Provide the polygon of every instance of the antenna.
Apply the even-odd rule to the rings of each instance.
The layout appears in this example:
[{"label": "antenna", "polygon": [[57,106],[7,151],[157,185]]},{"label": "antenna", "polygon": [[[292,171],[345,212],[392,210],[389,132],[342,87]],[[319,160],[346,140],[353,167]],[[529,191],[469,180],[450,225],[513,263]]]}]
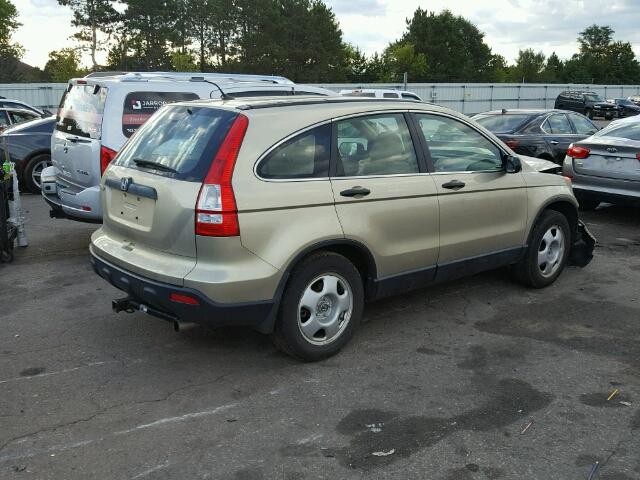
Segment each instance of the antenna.
[{"label": "antenna", "polygon": [[225,93],[217,83],[211,81],[206,79],[203,77],[191,77],[190,81],[198,82],[202,82],[210,84],[214,86],[218,89],[221,94],[221,99],[224,100],[230,100],[234,98],[230,96]]}]

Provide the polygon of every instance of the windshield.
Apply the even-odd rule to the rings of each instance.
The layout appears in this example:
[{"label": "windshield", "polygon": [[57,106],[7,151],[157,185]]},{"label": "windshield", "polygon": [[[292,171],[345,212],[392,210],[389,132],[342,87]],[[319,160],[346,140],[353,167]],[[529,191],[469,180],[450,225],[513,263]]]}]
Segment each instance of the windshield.
[{"label": "windshield", "polygon": [[584,96],[586,100],[594,102],[604,102],[604,100],[596,94],[585,94]]},{"label": "windshield", "polygon": [[617,99],[616,102],[621,105],[635,105],[632,102],[626,99]]},{"label": "windshield", "polygon": [[[161,175],[167,175],[181,180],[201,182],[204,178],[211,162],[237,114],[229,111],[201,107],[172,106],[161,108],[154,116],[139,129],[116,158],[113,164],[130,168],[150,169]],[[152,168],[154,163],[161,165],[156,169]]]},{"label": "windshield", "polygon": [[100,139],[101,133],[102,120],[107,92],[107,88],[94,85],[74,85],[64,93],[62,98],[57,117],[56,129],[62,132],[83,137],[95,139]]},{"label": "windshield", "polygon": [[495,133],[500,133],[511,132],[516,130],[530,119],[532,116],[525,114],[502,114],[498,115],[479,115],[472,118],[474,120],[487,129]]},{"label": "windshield", "polygon": [[593,137],[602,137],[604,136],[609,137],[629,139],[631,140],[640,141],[640,122],[634,122],[616,126],[612,126],[604,129],[596,133]]}]

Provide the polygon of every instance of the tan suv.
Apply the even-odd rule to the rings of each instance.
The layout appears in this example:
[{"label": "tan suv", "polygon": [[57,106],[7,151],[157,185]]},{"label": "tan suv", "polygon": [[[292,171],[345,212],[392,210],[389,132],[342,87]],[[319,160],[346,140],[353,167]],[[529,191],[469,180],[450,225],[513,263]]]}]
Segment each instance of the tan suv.
[{"label": "tan suv", "polygon": [[129,295],[112,303],[115,311],[139,310],[170,321],[179,329],[190,323],[249,325],[272,335],[280,349],[308,361],[331,356],[348,342],[361,321],[364,301],[510,264],[517,279],[535,288],[552,284],[570,259],[583,266],[590,260],[594,241],[578,220],[576,201],[566,178],[537,172],[490,133],[467,118],[448,109],[413,101],[339,98],[300,97],[288,99],[193,101],[165,106],[140,129],[109,166],[102,180],[103,226],[91,238],[92,263],[98,274]]}]

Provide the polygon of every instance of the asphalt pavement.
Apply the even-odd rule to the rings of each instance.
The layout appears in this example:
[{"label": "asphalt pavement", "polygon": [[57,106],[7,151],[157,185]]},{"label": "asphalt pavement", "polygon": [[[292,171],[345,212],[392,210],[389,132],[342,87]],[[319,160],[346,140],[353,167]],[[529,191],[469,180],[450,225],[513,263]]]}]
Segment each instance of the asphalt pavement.
[{"label": "asphalt pavement", "polygon": [[586,479],[597,461],[596,480],[640,479],[640,210],[608,206],[582,216],[599,240],[594,261],[584,269],[568,268],[549,289],[531,290],[512,283],[504,270],[492,272],[367,305],[364,325],[341,354],[317,364],[302,364],[277,352],[266,336],[243,328],[205,329],[175,333],[168,323],[140,314],[111,313],[111,300],[122,295],[91,271],[87,248],[93,225],[48,219],[46,205],[37,196],[24,197],[30,246],[18,252],[15,263],[0,266],[0,473],[2,479],[382,479],[478,480],[483,479]]}]

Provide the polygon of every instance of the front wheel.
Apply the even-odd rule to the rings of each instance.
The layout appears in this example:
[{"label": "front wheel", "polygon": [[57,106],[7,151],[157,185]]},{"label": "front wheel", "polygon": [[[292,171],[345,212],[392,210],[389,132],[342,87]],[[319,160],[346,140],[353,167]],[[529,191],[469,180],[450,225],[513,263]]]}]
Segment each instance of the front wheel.
[{"label": "front wheel", "polygon": [[41,177],[43,169],[52,165],[50,154],[41,154],[35,156],[29,160],[24,171],[24,184],[31,193],[38,194],[41,192]]},{"label": "front wheel", "polygon": [[556,211],[546,210],[534,227],[530,238],[530,242],[525,255],[520,262],[512,267],[514,275],[519,282],[534,288],[543,288],[553,283],[561,273],[567,261],[571,244],[571,234],[569,224],[565,216]]},{"label": "front wheel", "polygon": [[335,354],[349,342],[361,320],[364,301],[364,294],[361,276],[353,264],[343,256],[332,252],[321,252],[305,259],[294,269],[284,292],[276,326],[272,337],[276,346],[289,355],[308,361],[317,361]]}]

